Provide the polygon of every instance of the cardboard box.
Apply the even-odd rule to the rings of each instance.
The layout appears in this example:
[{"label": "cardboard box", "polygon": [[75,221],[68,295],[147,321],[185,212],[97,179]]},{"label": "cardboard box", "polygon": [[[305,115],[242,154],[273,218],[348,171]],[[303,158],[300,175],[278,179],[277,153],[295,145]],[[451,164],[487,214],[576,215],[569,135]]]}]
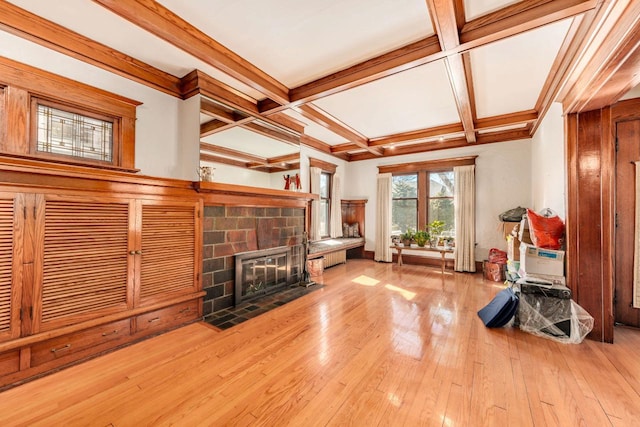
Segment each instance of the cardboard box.
[{"label": "cardboard box", "polygon": [[518,239],[523,243],[532,244],[532,241],[530,235],[530,231],[527,218],[525,215],[520,223],[519,229],[518,232]]},{"label": "cardboard box", "polygon": [[508,260],[513,261],[520,261],[520,240],[516,236],[508,235],[507,238],[507,256]]},{"label": "cardboard box", "polygon": [[565,252],[561,251],[539,248],[529,244],[522,242],[520,246],[520,275],[523,277],[539,275],[541,277],[553,277],[564,278],[564,264]]},{"label": "cardboard box", "polygon": [[509,235],[513,235],[514,228],[519,227],[520,223],[521,222],[503,222],[503,226],[504,238],[507,239]]}]

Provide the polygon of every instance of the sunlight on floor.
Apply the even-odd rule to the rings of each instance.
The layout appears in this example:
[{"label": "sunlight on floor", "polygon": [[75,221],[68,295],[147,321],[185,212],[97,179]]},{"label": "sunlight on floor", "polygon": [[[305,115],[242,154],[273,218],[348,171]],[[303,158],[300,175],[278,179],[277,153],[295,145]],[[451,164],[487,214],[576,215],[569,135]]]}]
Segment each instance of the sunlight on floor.
[{"label": "sunlight on floor", "polygon": [[388,399],[392,405],[393,405],[396,407],[400,407],[402,403],[402,401],[396,394],[389,392],[388,395]]},{"label": "sunlight on floor", "polygon": [[377,285],[380,281],[364,275],[362,275],[352,280],[352,282],[362,285],[366,286],[370,286],[372,287]]},{"label": "sunlight on floor", "polygon": [[411,300],[416,296],[416,293],[414,292],[409,291],[391,284],[388,284],[384,286],[386,287],[384,288],[397,292],[401,295],[406,299],[410,301]]}]

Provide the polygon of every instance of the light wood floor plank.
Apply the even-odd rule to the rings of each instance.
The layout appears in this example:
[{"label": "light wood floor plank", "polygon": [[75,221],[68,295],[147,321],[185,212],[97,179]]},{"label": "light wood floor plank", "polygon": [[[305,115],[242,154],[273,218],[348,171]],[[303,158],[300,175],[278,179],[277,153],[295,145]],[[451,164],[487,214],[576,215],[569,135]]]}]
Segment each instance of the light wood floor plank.
[{"label": "light wood floor plank", "polygon": [[321,280],[325,286],[301,298],[230,329],[220,332],[204,324],[193,324],[0,393],[0,425],[57,425],[138,426],[142,425],[325,426],[343,425],[362,426],[556,426],[636,425],[640,419],[640,331],[616,328],[614,345],[587,341],[579,345],[564,345],[511,328],[486,329],[476,314],[503,286],[474,275],[453,273],[439,274],[439,269],[421,266],[383,264],[365,260],[351,260],[346,264],[326,270]]}]

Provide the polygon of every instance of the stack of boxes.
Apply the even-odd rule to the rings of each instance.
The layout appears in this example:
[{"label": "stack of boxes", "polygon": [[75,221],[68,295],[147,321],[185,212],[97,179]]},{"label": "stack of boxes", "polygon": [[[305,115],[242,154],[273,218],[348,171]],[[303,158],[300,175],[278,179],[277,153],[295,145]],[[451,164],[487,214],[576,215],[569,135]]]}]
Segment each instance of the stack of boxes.
[{"label": "stack of boxes", "polygon": [[[559,250],[553,250],[534,246],[532,242],[526,216],[515,226],[509,227],[509,232],[507,236],[507,251],[508,261],[507,265],[509,280],[515,283],[516,291],[529,309],[524,311],[519,308],[516,318],[516,324],[531,326],[541,325],[538,330],[544,334],[567,339],[571,333],[571,291],[566,286],[564,266],[565,251]],[[505,235],[508,230],[505,226]]]},{"label": "stack of boxes", "polygon": [[564,262],[565,252],[560,250],[554,250],[536,247],[532,242],[526,216],[518,223],[504,223],[509,225],[509,227],[505,226],[505,231],[507,243],[507,269],[509,274],[509,278],[513,281],[522,278],[530,282],[536,283],[565,285]]}]

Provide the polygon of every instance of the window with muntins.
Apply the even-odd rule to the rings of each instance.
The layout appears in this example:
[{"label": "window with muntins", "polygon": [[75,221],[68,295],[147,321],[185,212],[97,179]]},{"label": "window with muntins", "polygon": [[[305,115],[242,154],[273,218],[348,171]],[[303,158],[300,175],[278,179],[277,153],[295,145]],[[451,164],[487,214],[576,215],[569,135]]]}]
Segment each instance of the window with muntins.
[{"label": "window with muntins", "polygon": [[49,155],[71,157],[85,160],[103,162],[111,164],[114,158],[114,119],[93,114],[81,113],[76,109],[69,107],[49,104],[36,100],[37,125],[35,147],[36,153],[45,153]]},{"label": "window with muntins", "polygon": [[454,175],[453,170],[449,171],[432,172],[428,173],[428,189],[427,217],[426,224],[430,223],[436,219],[444,223],[443,233],[451,236],[455,236],[455,222],[453,197],[454,193]]},{"label": "window with muntins", "polygon": [[322,172],[320,178],[320,223],[321,237],[328,237],[330,234],[331,190],[331,186],[332,174],[327,172]]},{"label": "window with muntins", "polygon": [[418,173],[413,174],[397,175],[392,177],[392,222],[391,235],[398,235],[405,232],[409,229],[416,231],[418,226]]}]

